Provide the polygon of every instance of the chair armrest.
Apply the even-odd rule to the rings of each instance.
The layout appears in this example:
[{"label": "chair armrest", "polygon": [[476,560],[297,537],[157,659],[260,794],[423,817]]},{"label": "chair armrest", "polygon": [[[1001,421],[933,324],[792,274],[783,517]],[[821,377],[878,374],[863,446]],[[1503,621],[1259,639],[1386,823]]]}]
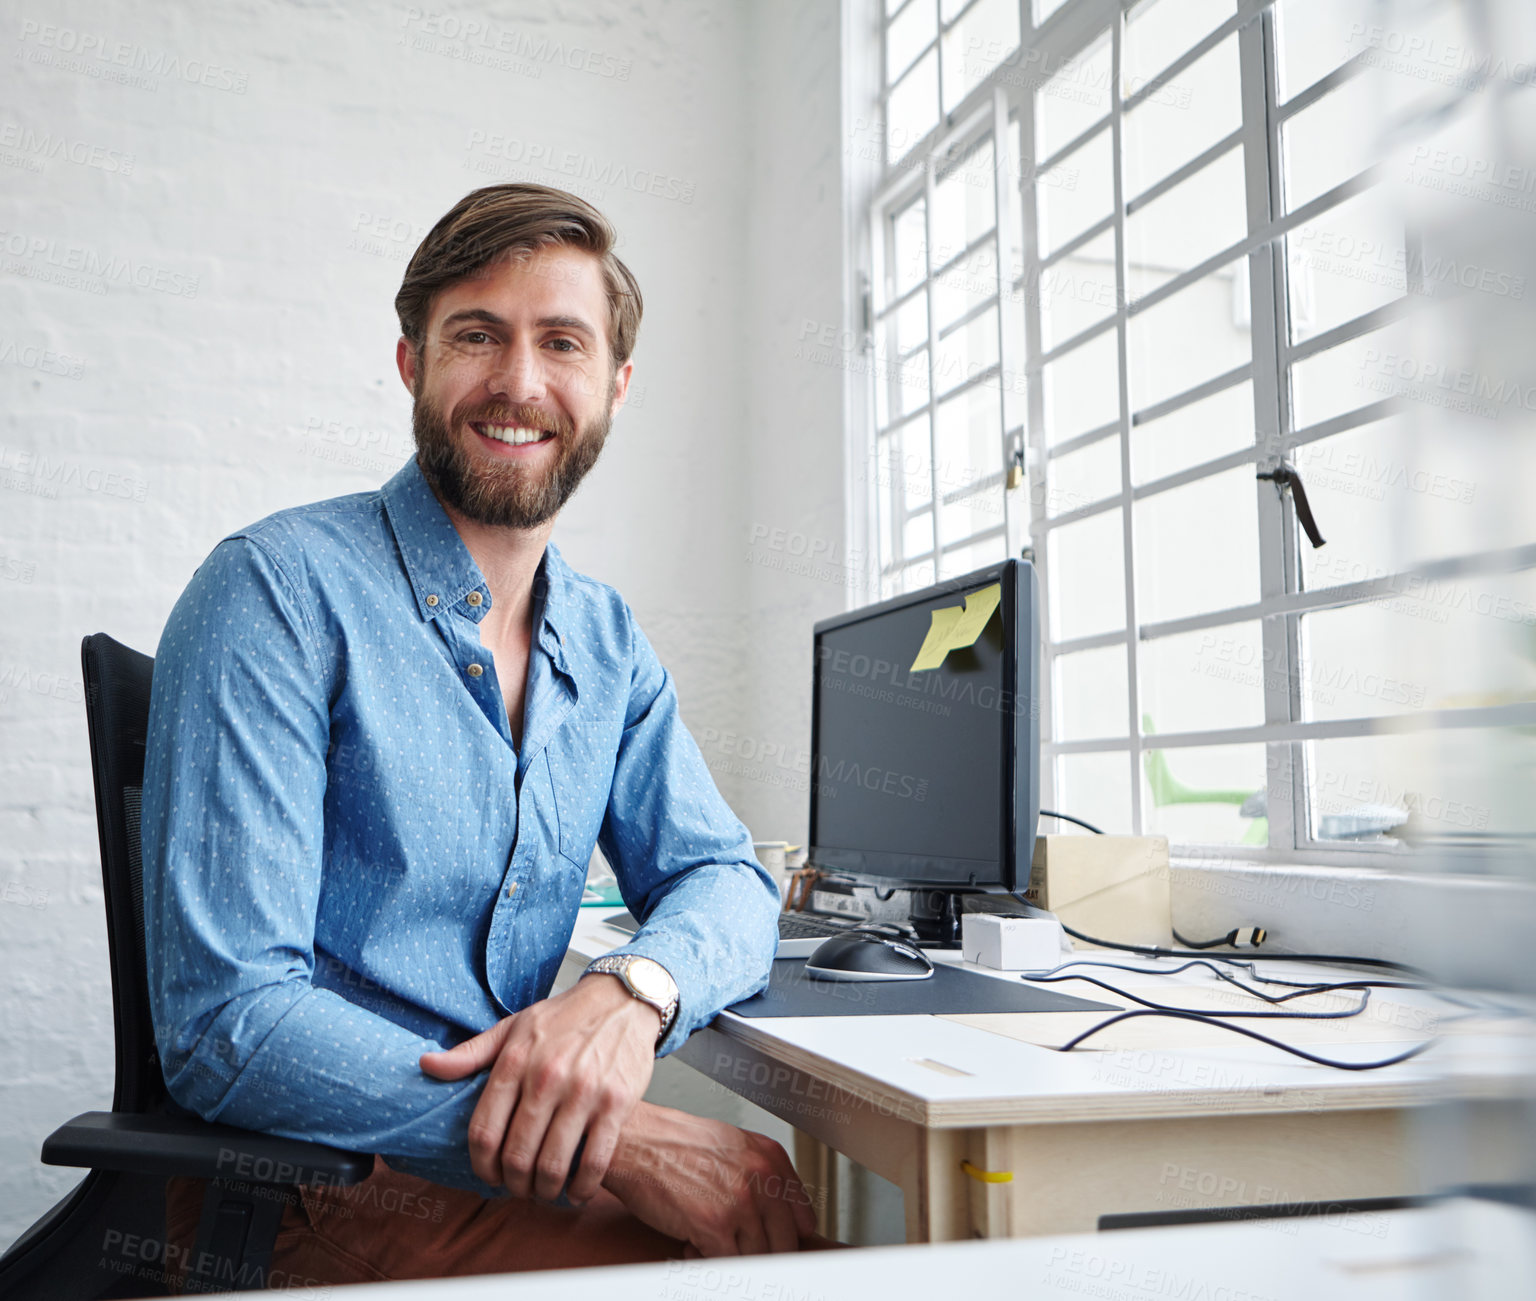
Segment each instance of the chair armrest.
[{"label": "chair armrest", "polygon": [[375,1158],[308,1141],[282,1138],[189,1117],[88,1111],[61,1126],[44,1141],[41,1158],[44,1164],[130,1172],[154,1175],[233,1179],[262,1184],[289,1185],[350,1185],[371,1174]]}]

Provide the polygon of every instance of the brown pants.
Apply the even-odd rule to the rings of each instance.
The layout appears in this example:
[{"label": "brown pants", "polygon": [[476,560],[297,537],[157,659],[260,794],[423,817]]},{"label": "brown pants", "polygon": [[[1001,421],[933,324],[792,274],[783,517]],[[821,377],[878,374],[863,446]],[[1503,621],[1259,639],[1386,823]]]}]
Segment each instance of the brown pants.
[{"label": "brown pants", "polygon": [[[333,1284],[426,1278],[664,1260],[682,1257],[684,1244],[647,1227],[604,1190],[578,1211],[511,1197],[484,1199],[473,1193],[443,1187],[390,1168],[377,1156],[372,1174],[358,1185],[300,1190],[300,1205],[285,1208],[271,1259],[268,1287],[310,1288]],[[188,1260],[194,1243],[206,1187],[205,1180],[177,1178],[168,1181],[166,1192],[166,1241],[177,1250],[172,1259]]]}]

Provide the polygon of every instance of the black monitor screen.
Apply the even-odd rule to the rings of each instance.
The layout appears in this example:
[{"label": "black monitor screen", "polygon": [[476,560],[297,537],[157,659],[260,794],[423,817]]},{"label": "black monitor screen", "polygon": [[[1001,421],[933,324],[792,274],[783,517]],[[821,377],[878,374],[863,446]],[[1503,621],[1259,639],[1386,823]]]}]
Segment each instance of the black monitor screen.
[{"label": "black monitor screen", "polygon": [[1004,632],[1014,615],[1014,596],[1005,580],[999,603],[970,647],[948,650],[937,668],[914,672],[912,666],[929,633],[934,608],[963,605],[967,592],[960,589],[818,632],[815,663],[811,842],[817,866],[919,884],[1007,885],[1009,792],[1014,714],[1012,647]]}]

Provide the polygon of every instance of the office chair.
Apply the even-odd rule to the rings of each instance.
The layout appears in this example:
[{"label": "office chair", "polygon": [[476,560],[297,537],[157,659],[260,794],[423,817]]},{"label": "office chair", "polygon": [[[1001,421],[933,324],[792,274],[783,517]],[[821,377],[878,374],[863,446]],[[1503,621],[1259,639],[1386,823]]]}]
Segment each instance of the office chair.
[{"label": "office chair", "polygon": [[[318,1183],[350,1185],[372,1173],[373,1158],[309,1142],[279,1138],[172,1113],[151,1026],[144,943],[140,811],[153,660],[100,633],[83,639],[82,662],[101,852],[113,993],[116,1058],[115,1090],[111,1112],[84,1112],[54,1131],[43,1143],[43,1163],[89,1168],[84,1179],[0,1256],[0,1296],[10,1301],[61,1301],[166,1295],[165,1272],[185,1273],[184,1290],[192,1292],[251,1290],[263,1285],[282,1211],[297,1186]],[[164,1184],[172,1175],[209,1179],[197,1239],[189,1257],[165,1259]]]},{"label": "office chair", "polygon": [[[1268,841],[1266,790],[1223,790],[1190,788],[1173,776],[1163,749],[1143,751],[1144,771],[1154,808],[1180,804],[1229,804],[1239,806],[1239,815],[1252,819],[1239,843],[1245,845],[1265,846]],[[1151,716],[1143,713],[1142,725],[1145,736],[1155,734],[1155,728]]]}]

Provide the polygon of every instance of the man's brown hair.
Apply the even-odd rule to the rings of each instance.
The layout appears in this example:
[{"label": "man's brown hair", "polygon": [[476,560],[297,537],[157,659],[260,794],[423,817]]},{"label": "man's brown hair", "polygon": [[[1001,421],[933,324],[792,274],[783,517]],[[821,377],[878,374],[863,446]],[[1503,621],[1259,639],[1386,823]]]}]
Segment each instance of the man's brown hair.
[{"label": "man's brown hair", "polygon": [[644,307],[635,276],[612,251],[617,238],[613,227],[599,211],[572,193],[536,184],[517,183],[488,186],[469,193],[438,221],[412,256],[395,302],[402,333],[418,353],[422,347],[433,298],[443,288],[476,274],[507,253],[526,252],[561,244],[593,252],[600,260],[609,306],[609,340],[614,368],[630,359]]}]

